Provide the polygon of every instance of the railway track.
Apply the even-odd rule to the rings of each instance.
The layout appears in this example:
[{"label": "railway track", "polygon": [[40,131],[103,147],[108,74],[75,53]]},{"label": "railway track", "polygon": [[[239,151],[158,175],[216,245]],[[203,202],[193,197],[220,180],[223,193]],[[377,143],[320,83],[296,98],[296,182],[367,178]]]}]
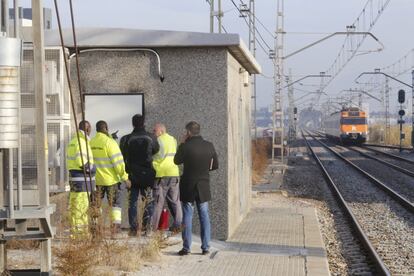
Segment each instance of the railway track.
[{"label": "railway track", "polygon": [[[399,150],[399,146],[388,145],[384,145],[376,144],[365,143],[366,146],[382,148],[391,149],[395,149]],[[407,151],[411,151],[414,149],[411,147],[403,147],[400,149]]]},{"label": "railway track", "polygon": [[[411,203],[414,203],[414,183],[413,179],[414,175],[414,161],[403,157],[367,147],[365,146],[348,146],[346,147],[335,144],[333,146],[341,152],[342,156],[347,158],[349,160],[353,160],[353,163],[375,177],[377,179],[383,182],[387,182],[385,186],[389,187],[397,193],[401,195]],[[325,137],[324,133],[318,132],[319,137]],[[328,144],[334,144],[330,140]],[[359,155],[352,154],[352,152],[355,152]]]},{"label": "railway track", "polygon": [[414,238],[414,207],[409,201],[380,181],[354,164],[329,146],[309,134],[313,140],[309,141],[304,137],[307,144],[315,159],[322,170],[329,185],[346,213],[369,257],[375,266],[376,271],[374,274],[390,275],[390,273],[401,275],[412,275],[414,271]]},{"label": "railway track", "polygon": [[371,146],[364,144],[365,145],[358,146],[358,147],[366,149],[377,154],[379,154],[395,160],[401,161],[405,162],[409,164],[414,164],[414,160],[406,158],[402,156],[394,154],[380,150],[376,149]]}]

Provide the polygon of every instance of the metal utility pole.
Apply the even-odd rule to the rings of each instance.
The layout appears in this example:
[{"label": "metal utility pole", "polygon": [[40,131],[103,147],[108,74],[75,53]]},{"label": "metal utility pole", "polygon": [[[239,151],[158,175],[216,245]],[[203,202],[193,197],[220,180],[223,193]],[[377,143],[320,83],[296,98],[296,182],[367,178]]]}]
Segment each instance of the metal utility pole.
[{"label": "metal utility pole", "polygon": [[389,110],[390,106],[389,97],[390,93],[389,80],[390,79],[386,78],[385,83],[385,130],[386,128],[385,135],[385,139],[386,143],[389,143],[390,135],[390,119]]},{"label": "metal utility pole", "polygon": [[[23,196],[22,191],[23,193],[22,178],[23,177],[22,170],[22,155],[21,126],[21,121],[20,119],[18,125],[19,131],[18,139],[17,160],[17,170],[18,200],[19,198],[18,207],[19,211],[23,208],[23,204],[22,200]],[[19,6],[19,2],[18,0],[14,0],[13,2],[14,12],[14,37],[18,39],[20,38],[20,29]],[[21,119],[21,97],[19,97],[18,100],[18,107],[19,105],[18,112],[19,116]],[[19,92],[20,90],[20,84],[21,80],[20,71],[18,73]]]},{"label": "metal utility pole", "polygon": [[0,0],[0,36],[2,36],[2,32],[4,36],[8,36],[9,28],[9,7],[8,0]]},{"label": "metal utility pole", "polygon": [[206,1],[210,3],[210,33],[214,33],[214,21],[215,17],[217,17],[218,23],[218,32],[221,33],[223,28],[222,25],[222,19],[223,15],[222,8],[222,0],[217,0],[218,10],[216,13],[215,8],[215,1],[213,0],[208,0]]},{"label": "metal utility pole", "polygon": [[[45,54],[44,49],[43,7],[43,0],[32,0],[33,44],[34,70],[34,81],[36,108],[36,123],[35,127],[36,131],[36,148],[37,170],[37,181],[39,189],[39,205],[44,208],[49,206],[49,190],[48,167],[47,157],[48,155],[46,128],[46,107],[44,83]],[[41,272],[49,272],[52,270],[51,261],[51,239],[47,239],[40,242],[41,244]]]},{"label": "metal utility pole", "polygon": [[414,148],[414,70],[412,70],[412,103],[411,101],[412,107],[412,117],[411,115],[412,120],[412,124],[411,139],[411,144]]},{"label": "metal utility pole", "polygon": [[214,33],[214,0],[210,0],[210,33]]},{"label": "metal utility pole", "polygon": [[19,23],[20,25],[19,10],[19,0],[15,0],[13,1],[14,11],[14,36],[15,38],[19,38],[20,36],[20,28]]},{"label": "metal utility pole", "polygon": [[[383,144],[385,144],[385,130],[384,132],[385,121],[381,120],[380,122],[381,122],[380,126],[381,138],[380,136],[381,140],[380,143]],[[383,86],[381,86],[381,100],[382,110],[384,113],[385,115],[385,90]]]},{"label": "metal utility pole", "polygon": [[289,71],[289,75],[286,79],[286,81],[288,85],[288,97],[289,105],[288,110],[289,114],[288,119],[289,117],[289,127],[288,132],[289,136],[289,142],[291,142],[295,139],[296,135],[295,129],[294,112],[294,90],[293,85],[290,85],[292,80],[292,74],[290,69]]},{"label": "metal utility pole", "polygon": [[[252,52],[254,57],[256,57],[256,37],[255,16],[255,1],[253,0],[249,0],[249,48],[250,52]],[[252,91],[253,97],[252,95],[253,103],[253,120],[254,134],[254,138],[257,139],[257,104],[256,83],[256,74],[254,74],[251,81]]]},{"label": "metal utility pole", "polygon": [[283,164],[284,160],[284,147],[283,142],[284,138],[283,123],[283,109],[282,98],[284,66],[284,0],[278,0],[277,3],[276,26],[275,47],[274,52],[275,56],[274,69],[274,79],[275,91],[274,100],[273,121],[272,144],[272,160],[275,161],[275,150],[279,150],[282,164]]},{"label": "metal utility pole", "polygon": [[217,14],[218,20],[218,32],[221,33],[222,33],[222,9],[221,0],[218,0],[218,10]]}]

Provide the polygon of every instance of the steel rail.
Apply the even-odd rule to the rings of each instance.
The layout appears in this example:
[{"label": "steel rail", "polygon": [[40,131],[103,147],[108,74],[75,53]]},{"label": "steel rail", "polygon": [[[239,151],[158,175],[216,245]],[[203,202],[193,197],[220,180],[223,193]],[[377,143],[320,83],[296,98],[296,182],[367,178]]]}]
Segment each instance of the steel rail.
[{"label": "steel rail", "polygon": [[[414,160],[413,160],[399,156],[394,154],[371,148],[372,147],[388,148],[393,149],[399,149],[399,147],[397,146],[386,145],[368,144],[365,143],[365,144],[357,146],[353,146],[355,147],[359,147],[378,153],[382,154],[394,159],[406,162],[412,164],[414,164]],[[328,136],[327,134],[317,130],[314,131],[314,132],[321,136]],[[404,150],[412,150],[412,148],[401,148]]]},{"label": "steel rail", "polygon": [[361,174],[367,178],[373,183],[375,184],[386,193],[402,206],[409,211],[414,214],[414,205],[404,197],[397,193],[397,192],[390,188],[372,175],[367,172],[356,165],[341,154],[334,150],[330,147],[321,141],[315,138],[312,134],[308,132],[308,135],[315,139],[316,141],[342,160],[344,161],[351,166]]},{"label": "steel rail", "polygon": [[[398,166],[394,164],[390,163],[386,161],[373,156],[363,152],[361,150],[357,149],[354,147],[349,147],[346,149],[350,149],[358,153],[363,156],[381,163],[392,168],[405,174],[410,176],[414,177],[414,172]],[[414,161],[413,162],[414,164]]]},{"label": "steel rail", "polygon": [[[366,146],[377,147],[381,148],[398,149],[399,149],[399,146],[387,145],[371,144],[366,143],[366,144],[363,145]],[[414,148],[408,147],[402,147],[402,150],[412,151],[413,149]]]},{"label": "steel rail", "polygon": [[[349,220],[355,231],[359,239],[366,250],[369,256],[373,262],[376,269],[379,275],[391,275],[388,269],[371,243],[368,237],[364,232],[357,219],[352,212],[330,175],[315,152],[313,150],[310,144],[304,134],[302,130],[301,132],[303,137],[313,157],[317,163],[320,168],[329,187],[334,195],[338,200],[338,204],[341,206]],[[310,135],[314,140],[319,141],[311,135]]]},{"label": "steel rail", "polygon": [[369,146],[365,145],[363,145],[359,146],[370,151],[385,155],[385,156],[398,160],[406,162],[412,164],[414,164],[414,160],[413,160],[400,156],[390,153],[385,152],[380,150],[374,149]]}]

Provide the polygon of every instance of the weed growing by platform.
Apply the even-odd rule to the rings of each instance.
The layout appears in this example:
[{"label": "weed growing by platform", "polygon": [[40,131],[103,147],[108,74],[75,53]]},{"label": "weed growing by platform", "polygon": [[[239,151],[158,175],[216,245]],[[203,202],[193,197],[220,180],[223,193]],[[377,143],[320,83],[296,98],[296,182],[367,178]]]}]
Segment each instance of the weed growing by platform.
[{"label": "weed growing by platform", "polygon": [[252,181],[253,185],[259,183],[262,177],[268,163],[268,153],[270,152],[271,148],[270,142],[268,139],[262,138],[252,141]]},{"label": "weed growing by platform", "polygon": [[[116,275],[113,271],[132,272],[137,271],[142,263],[144,262],[157,260],[160,255],[160,251],[164,241],[161,233],[156,232],[149,237],[143,237],[139,236],[126,238],[126,232],[120,237],[114,238],[109,219],[111,210],[110,206],[103,206],[100,208],[90,208],[89,219],[90,217],[90,230],[88,235],[75,235],[69,236],[69,225],[59,226],[63,231],[59,234],[60,241],[53,247],[56,258],[56,263],[55,267],[58,272],[64,275]],[[139,214],[143,215],[143,207],[145,201],[139,201],[138,209],[142,210]],[[139,218],[139,225],[142,226],[142,215]],[[61,216],[68,216],[67,211]],[[67,221],[66,219],[61,221]]]}]

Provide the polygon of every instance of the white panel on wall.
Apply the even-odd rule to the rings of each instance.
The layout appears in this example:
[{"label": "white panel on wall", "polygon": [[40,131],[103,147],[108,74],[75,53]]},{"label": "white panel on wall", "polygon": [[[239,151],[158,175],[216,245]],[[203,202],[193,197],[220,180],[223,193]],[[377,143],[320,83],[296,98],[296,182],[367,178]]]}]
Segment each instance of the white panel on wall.
[{"label": "white panel on wall", "polygon": [[97,121],[102,120],[107,121],[109,128],[109,132],[112,133],[118,130],[117,136],[120,138],[132,131],[132,126],[131,119],[134,114],[143,114],[144,110],[143,94],[87,94],[85,97],[85,117],[91,124],[93,129],[92,134],[92,138],[95,134],[95,125]]}]

